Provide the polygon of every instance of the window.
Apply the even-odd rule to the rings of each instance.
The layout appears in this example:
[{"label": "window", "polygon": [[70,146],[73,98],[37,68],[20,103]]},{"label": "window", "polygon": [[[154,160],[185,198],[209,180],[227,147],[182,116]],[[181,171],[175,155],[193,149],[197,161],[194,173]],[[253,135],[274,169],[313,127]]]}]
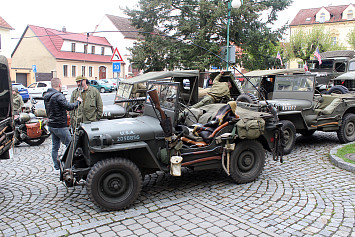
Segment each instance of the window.
[{"label": "window", "polygon": [[71,52],[75,52],[76,48],[76,47],[75,43],[72,43],[71,46]]},{"label": "window", "polygon": [[347,14],[347,20],[352,20],[353,18],[353,11],[351,10],[349,10]]},{"label": "window", "polygon": [[63,75],[64,77],[68,77],[68,65],[63,65]]},{"label": "window", "polygon": [[348,72],[349,71],[355,71],[355,61],[350,61],[349,66]]},{"label": "window", "polygon": [[89,66],[89,77],[92,77],[92,68],[93,67]]},{"label": "window", "polygon": [[320,17],[320,21],[321,23],[325,22],[325,13],[321,13]]},{"label": "window", "polygon": [[85,76],[86,74],[86,66],[82,66],[82,76]]},{"label": "window", "polygon": [[101,55],[104,55],[105,51],[105,48],[103,47],[101,47]]},{"label": "window", "polygon": [[38,86],[36,87],[46,87],[48,86],[44,83],[38,83]]},{"label": "window", "polygon": [[339,63],[335,63],[335,71],[338,72],[345,72],[346,65],[345,62],[337,62]]},{"label": "window", "polygon": [[95,46],[92,46],[91,49],[91,53],[94,54],[95,54]]},{"label": "window", "polygon": [[76,66],[72,66],[72,77],[76,77]]},{"label": "window", "polygon": [[311,17],[307,17],[309,18],[306,18],[306,21],[311,21]]},{"label": "window", "polygon": [[334,37],[331,37],[331,45],[335,46],[336,44],[336,39],[338,38]]},{"label": "window", "polygon": [[87,54],[87,50],[88,46],[86,43],[84,46],[84,54]]}]

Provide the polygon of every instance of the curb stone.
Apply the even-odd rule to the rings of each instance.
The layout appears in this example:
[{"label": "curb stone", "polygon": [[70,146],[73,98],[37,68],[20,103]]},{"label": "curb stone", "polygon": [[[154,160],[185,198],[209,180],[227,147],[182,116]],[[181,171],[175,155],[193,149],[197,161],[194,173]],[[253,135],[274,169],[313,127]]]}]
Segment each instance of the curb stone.
[{"label": "curb stone", "polygon": [[342,148],[343,146],[351,144],[355,145],[355,142],[351,142],[351,143],[344,144],[337,146],[332,149],[331,149],[329,154],[331,162],[336,166],[342,169],[349,171],[353,173],[355,173],[355,164],[349,163],[345,161],[341,158],[335,155],[337,153],[338,149]]}]

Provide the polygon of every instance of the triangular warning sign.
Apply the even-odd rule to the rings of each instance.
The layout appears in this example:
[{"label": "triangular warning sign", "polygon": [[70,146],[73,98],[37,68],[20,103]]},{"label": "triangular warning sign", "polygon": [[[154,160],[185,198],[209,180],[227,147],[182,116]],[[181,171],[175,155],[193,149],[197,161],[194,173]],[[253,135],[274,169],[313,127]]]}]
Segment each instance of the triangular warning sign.
[{"label": "triangular warning sign", "polygon": [[117,48],[118,47],[116,47],[110,61],[113,62],[124,62]]}]

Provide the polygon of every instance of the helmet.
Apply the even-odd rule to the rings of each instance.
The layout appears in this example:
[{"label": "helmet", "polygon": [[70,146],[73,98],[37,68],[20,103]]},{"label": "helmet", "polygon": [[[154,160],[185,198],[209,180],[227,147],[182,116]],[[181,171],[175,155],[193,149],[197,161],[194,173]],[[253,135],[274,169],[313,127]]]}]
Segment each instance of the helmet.
[{"label": "helmet", "polygon": [[85,76],[81,75],[76,77],[76,82],[83,80],[87,80],[87,78]]}]

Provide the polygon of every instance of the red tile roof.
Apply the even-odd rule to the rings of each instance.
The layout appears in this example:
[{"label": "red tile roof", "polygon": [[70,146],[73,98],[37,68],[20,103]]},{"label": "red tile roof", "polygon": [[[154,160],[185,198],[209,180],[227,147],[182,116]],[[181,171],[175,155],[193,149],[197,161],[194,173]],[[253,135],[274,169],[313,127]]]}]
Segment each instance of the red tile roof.
[{"label": "red tile roof", "polygon": [[88,38],[86,34],[78,33],[65,32],[47,28],[30,25],[27,26],[29,27],[48,50],[56,59],[73,60],[85,61],[100,62],[110,62],[111,56],[107,56],[94,54],[87,54],[75,52],[61,51],[62,46],[64,41],[68,41],[77,42],[87,43],[96,45],[101,46],[111,47],[110,43],[109,43],[105,37],[101,37],[89,35]]},{"label": "red tile roof", "polygon": [[0,28],[6,28],[4,29],[14,30],[4,19],[0,16]]},{"label": "red tile roof", "polygon": [[[117,29],[117,30],[121,31],[125,38],[136,39],[137,39],[141,38],[138,33],[136,28],[132,25],[131,20],[127,18],[115,16],[107,14],[106,15],[108,18],[113,24]],[[134,30],[135,32],[133,32]]]},{"label": "red tile roof", "polygon": [[[323,7],[321,7],[319,8],[303,9],[299,11],[297,15],[295,17],[290,24],[290,26],[302,25],[321,24],[320,22],[316,22],[315,16]],[[331,14],[331,17],[329,21],[324,22],[324,23],[335,22],[348,21],[350,20],[342,19],[342,15],[343,11],[350,5],[342,5],[340,6],[332,6],[324,7],[327,11]],[[310,21],[306,21],[307,17],[308,18],[312,19]],[[355,20],[355,18],[352,19]]]}]

